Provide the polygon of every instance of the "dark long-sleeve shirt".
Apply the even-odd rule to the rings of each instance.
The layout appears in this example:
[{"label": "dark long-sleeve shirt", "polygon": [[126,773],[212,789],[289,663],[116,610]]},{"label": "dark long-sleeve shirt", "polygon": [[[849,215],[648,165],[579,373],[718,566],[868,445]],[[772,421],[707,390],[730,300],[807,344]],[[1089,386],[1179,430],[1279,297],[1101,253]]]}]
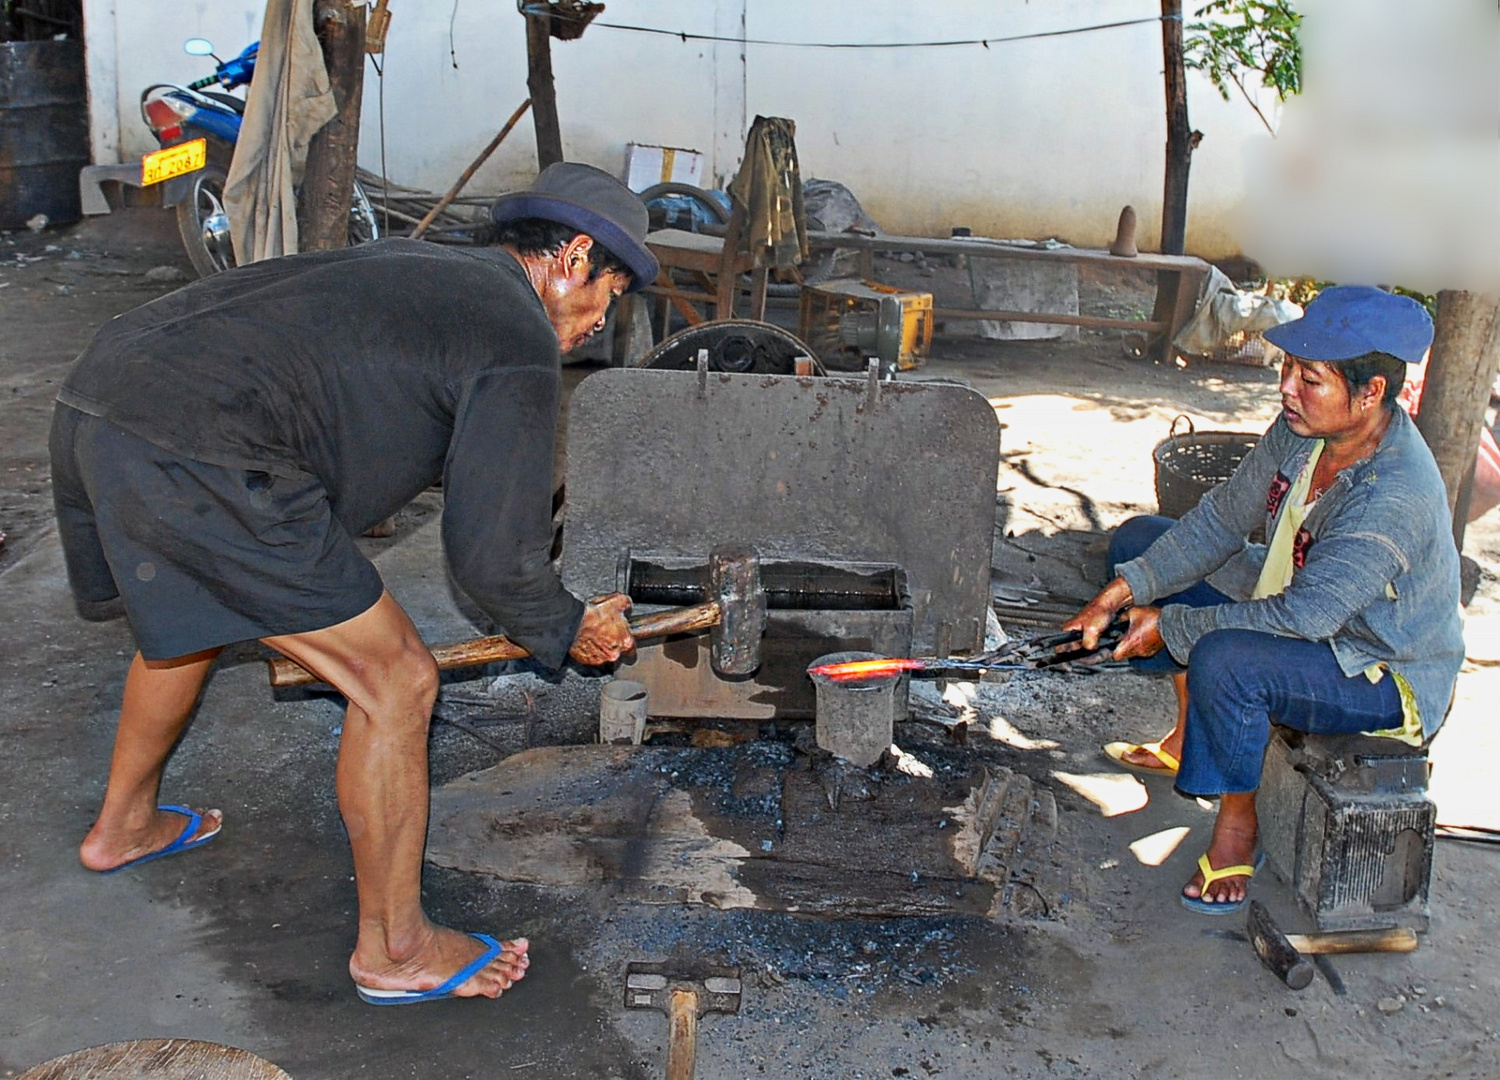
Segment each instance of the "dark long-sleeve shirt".
[{"label": "dark long-sleeve shirt", "polygon": [[196,283],[111,320],[79,359],[58,395],[60,402],[108,421],[176,454],[211,464],[321,481],[339,522],[356,535],[389,516],[441,476],[444,484],[443,544],[455,580],[474,601],[545,664],[560,666],[581,620],[583,604],[564,589],[550,566],[552,461],[560,387],[558,340],[520,263],[501,250],[463,251],[407,240],[389,240],[353,248],[264,261]]}]

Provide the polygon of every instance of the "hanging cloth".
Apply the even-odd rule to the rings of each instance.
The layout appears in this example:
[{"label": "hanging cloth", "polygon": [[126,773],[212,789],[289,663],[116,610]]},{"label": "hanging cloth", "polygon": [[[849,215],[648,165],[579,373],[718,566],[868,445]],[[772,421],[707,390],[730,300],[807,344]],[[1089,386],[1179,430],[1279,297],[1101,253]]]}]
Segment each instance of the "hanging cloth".
[{"label": "hanging cloth", "polygon": [[791,119],[757,116],[747,138],[745,157],[735,178],[728,189],[737,209],[745,215],[746,223],[741,250],[751,255],[755,266],[787,270],[803,262],[808,253],[802,186],[794,139],[796,125]]},{"label": "hanging cloth", "polygon": [[237,145],[225,184],[224,201],[230,222],[236,260],[239,265],[298,252],[296,189],[301,181],[310,140],[336,113],[336,104],[313,23],[313,0],[267,0],[260,46]]}]

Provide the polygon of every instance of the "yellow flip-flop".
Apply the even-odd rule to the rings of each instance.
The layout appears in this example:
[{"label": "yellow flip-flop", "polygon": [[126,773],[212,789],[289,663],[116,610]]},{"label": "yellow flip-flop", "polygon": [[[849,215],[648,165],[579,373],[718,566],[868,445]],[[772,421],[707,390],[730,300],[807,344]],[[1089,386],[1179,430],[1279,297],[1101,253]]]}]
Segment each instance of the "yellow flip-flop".
[{"label": "yellow flip-flop", "polygon": [[1240,876],[1252,879],[1265,860],[1264,852],[1258,852],[1254,864],[1235,864],[1216,869],[1209,864],[1206,852],[1198,858],[1198,866],[1203,878],[1199,897],[1190,897],[1180,892],[1179,898],[1183,906],[1194,912],[1211,915],[1226,915],[1242,910],[1248,901],[1248,896],[1233,902],[1213,902],[1202,898],[1213,883],[1226,878]]},{"label": "yellow flip-flop", "polygon": [[[1142,775],[1159,776],[1176,776],[1181,765],[1178,759],[1162,748],[1162,740],[1150,743],[1140,744],[1125,742],[1112,742],[1101,748],[1107,758],[1124,768]],[[1126,760],[1126,754],[1148,752],[1163,764],[1159,767],[1142,765]]]}]

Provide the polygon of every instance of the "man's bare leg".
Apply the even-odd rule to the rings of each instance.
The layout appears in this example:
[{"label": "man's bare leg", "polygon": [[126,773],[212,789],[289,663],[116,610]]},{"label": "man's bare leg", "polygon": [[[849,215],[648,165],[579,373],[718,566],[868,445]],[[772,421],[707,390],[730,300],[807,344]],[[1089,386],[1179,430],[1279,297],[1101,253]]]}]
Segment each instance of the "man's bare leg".
[{"label": "man's bare leg", "polygon": [[[183,816],[158,809],[159,790],[165,763],[186,727],[218,648],[166,661],[147,661],[137,652],[127,675],[105,797],[99,816],[80,847],[80,861],[90,870],[107,871],[170,845],[184,831]],[[195,837],[217,830],[222,820],[219,810],[206,811]]]},{"label": "man's bare leg", "polygon": [[[359,905],[359,929],[349,971],[357,984],[376,989],[421,991],[436,988],[485,950],[472,936],[432,924],[420,907],[420,879],[429,803],[427,733],[437,689],[437,667],[406,614],[387,592],[366,612],[334,627],[309,633],[264,639],[267,644],[295,660],[341,691],[348,700],[337,768],[338,801],[352,848]],[[525,939],[507,942],[503,953],[455,991],[455,996],[498,996],[524,975],[529,962]]]},{"label": "man's bare leg", "polygon": [[[1255,805],[1255,791],[1245,793],[1227,793],[1222,796],[1207,855],[1209,864],[1215,870],[1234,865],[1252,865],[1256,853],[1258,834],[1258,822]],[[1211,887],[1207,896],[1203,895],[1201,872],[1196,872],[1182,891],[1188,898],[1202,898],[1210,902],[1231,903],[1244,899],[1249,881],[1248,876],[1238,875],[1217,880]]]},{"label": "man's bare leg", "polygon": [[[1187,672],[1178,672],[1171,676],[1178,703],[1177,717],[1175,725],[1171,732],[1162,738],[1160,744],[1163,750],[1177,760],[1181,761],[1183,740],[1187,717],[1188,699]],[[1162,768],[1163,762],[1156,755],[1148,751],[1143,750],[1124,754],[1123,759],[1132,764],[1148,768]]]}]

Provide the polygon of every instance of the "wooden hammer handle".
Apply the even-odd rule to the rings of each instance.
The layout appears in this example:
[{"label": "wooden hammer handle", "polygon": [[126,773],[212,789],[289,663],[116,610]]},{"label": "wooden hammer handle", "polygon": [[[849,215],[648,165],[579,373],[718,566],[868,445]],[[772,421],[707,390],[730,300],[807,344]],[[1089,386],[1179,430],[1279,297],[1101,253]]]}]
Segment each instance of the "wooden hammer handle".
[{"label": "wooden hammer handle", "polygon": [[1298,952],[1309,955],[1378,952],[1402,953],[1415,951],[1418,944],[1417,934],[1411,928],[1393,928],[1381,930],[1361,931],[1335,931],[1305,934],[1287,934],[1286,939]]},{"label": "wooden hammer handle", "polygon": [[695,1075],[698,1010],[698,996],[696,991],[675,986],[671,991],[669,1010],[669,1036],[666,1080],[694,1080]]},{"label": "wooden hammer handle", "polygon": [[[503,636],[490,636],[434,646],[431,651],[439,669],[446,670],[531,656],[528,650]],[[650,614],[629,622],[631,636],[639,640],[692,632],[714,627],[720,620],[720,607],[717,601]],[[290,658],[278,657],[268,661],[271,686],[277,688],[311,685],[324,681]]]}]

